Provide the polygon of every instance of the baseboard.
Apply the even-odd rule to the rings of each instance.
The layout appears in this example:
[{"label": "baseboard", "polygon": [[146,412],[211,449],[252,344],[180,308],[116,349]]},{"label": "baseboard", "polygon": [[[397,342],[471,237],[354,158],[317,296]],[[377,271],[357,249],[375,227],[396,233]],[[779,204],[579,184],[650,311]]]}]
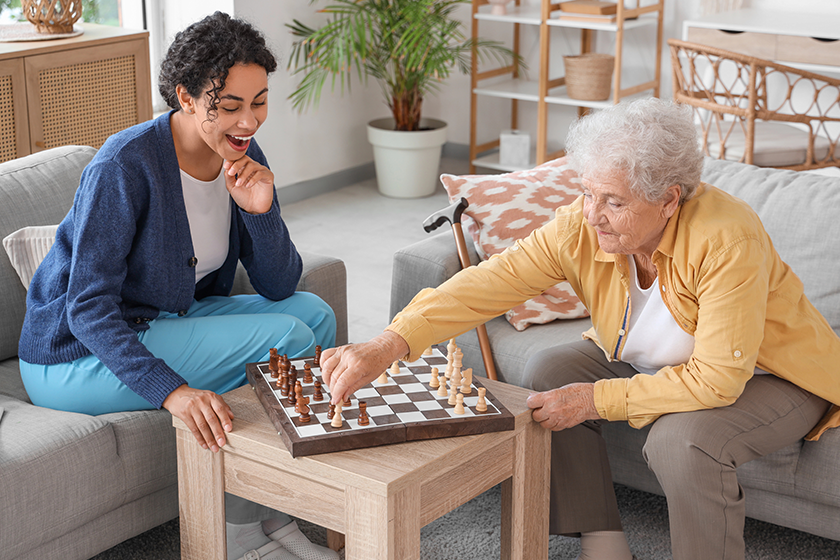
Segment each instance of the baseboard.
[{"label": "baseboard", "polygon": [[[375,170],[373,161],[359,166],[343,170],[321,177],[304,181],[283,187],[277,189],[278,200],[281,206],[304,200],[316,196],[337,190],[359,182],[375,178]],[[442,157],[467,160],[469,156],[469,145],[461,144],[446,142],[442,150]]]},{"label": "baseboard", "polygon": [[281,206],[292,203],[337,190],[356,183],[375,178],[375,171],[373,161],[359,166],[343,170],[321,177],[304,181],[283,187],[277,189],[278,200]]}]

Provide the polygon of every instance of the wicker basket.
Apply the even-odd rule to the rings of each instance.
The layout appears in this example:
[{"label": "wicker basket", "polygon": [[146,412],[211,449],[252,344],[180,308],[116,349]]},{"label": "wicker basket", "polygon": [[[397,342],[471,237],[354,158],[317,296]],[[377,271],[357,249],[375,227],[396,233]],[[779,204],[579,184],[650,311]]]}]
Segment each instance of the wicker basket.
[{"label": "wicker basket", "polygon": [[21,0],[21,4],[25,18],[37,27],[39,33],[61,34],[73,32],[73,25],[81,17],[82,9],[81,0]]},{"label": "wicker basket", "polygon": [[610,97],[611,86],[615,57],[611,55],[598,53],[586,53],[575,56],[564,56],[565,72],[565,78],[568,96],[573,99],[592,101],[599,101],[606,100]]}]

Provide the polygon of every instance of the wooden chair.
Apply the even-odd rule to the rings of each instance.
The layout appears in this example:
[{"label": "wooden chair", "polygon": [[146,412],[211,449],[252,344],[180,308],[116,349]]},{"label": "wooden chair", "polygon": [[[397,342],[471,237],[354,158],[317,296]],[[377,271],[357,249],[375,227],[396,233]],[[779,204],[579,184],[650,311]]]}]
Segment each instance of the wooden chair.
[{"label": "wooden chair", "polygon": [[693,106],[704,151],[708,156],[760,166],[804,170],[840,165],[840,80],[753,57],[708,46],[669,39],[672,60],[674,100]]}]

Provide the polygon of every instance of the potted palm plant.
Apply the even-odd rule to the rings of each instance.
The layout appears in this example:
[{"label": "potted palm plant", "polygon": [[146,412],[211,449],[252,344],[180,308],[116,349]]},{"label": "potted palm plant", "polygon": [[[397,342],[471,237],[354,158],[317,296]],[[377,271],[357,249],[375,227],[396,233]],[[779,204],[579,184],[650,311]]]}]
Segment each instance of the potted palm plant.
[{"label": "potted palm plant", "polygon": [[[502,63],[522,62],[518,56],[498,42],[465,37],[461,24],[453,15],[458,6],[471,0],[333,0],[319,11],[329,15],[328,20],[317,29],[295,20],[288,26],[295,38],[287,65],[302,79],[290,98],[300,112],[318,101],[328,78],[334,86],[338,81],[342,92],[349,87],[354,72],[363,83],[370,77],[379,82],[385,102],[391,110],[393,117],[374,120],[368,124],[368,137],[373,145],[379,191],[388,196],[406,198],[431,195],[436,187],[441,148],[446,140],[446,123],[435,119],[422,118],[423,97],[436,90],[455,68],[465,74],[469,73],[472,55],[495,59]],[[419,158],[411,156],[415,145]]]}]

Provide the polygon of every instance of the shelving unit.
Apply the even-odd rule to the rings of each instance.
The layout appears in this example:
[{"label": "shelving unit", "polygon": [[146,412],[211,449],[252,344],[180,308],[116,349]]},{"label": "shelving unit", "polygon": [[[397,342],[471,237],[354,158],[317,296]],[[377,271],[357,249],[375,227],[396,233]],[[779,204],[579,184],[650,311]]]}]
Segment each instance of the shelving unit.
[{"label": "shelving unit", "polygon": [[[549,105],[577,106],[579,115],[590,109],[606,108],[628,97],[648,95],[658,96],[661,72],[661,55],[663,43],[663,20],[664,0],[642,5],[642,0],[635,0],[635,7],[629,9],[619,0],[617,7],[616,21],[612,23],[587,22],[558,19],[561,2],[549,0],[532,0],[533,4],[527,4],[520,0],[513,0],[505,15],[491,14],[488,0],[472,0],[472,38],[479,37],[479,23],[483,21],[511,24],[513,33],[512,51],[520,53],[520,29],[522,25],[539,27],[539,55],[538,82],[522,79],[514,66],[485,70],[479,70],[477,58],[473,57],[471,73],[470,166],[472,174],[477,166],[509,172],[515,169],[499,164],[499,138],[479,144],[477,137],[478,101],[479,96],[509,99],[511,103],[511,129],[517,129],[519,124],[519,102],[537,103],[537,132],[535,158],[532,164],[537,165],[563,155],[562,150],[549,153],[547,145]],[[608,32],[616,34],[611,98],[605,101],[586,101],[570,98],[566,93],[565,76],[550,77],[551,35],[556,28],[563,32],[578,29],[580,36],[580,53],[592,53],[596,31]],[[656,50],[653,80],[625,87],[622,81],[622,60],[625,31],[655,28],[656,38]]]}]

